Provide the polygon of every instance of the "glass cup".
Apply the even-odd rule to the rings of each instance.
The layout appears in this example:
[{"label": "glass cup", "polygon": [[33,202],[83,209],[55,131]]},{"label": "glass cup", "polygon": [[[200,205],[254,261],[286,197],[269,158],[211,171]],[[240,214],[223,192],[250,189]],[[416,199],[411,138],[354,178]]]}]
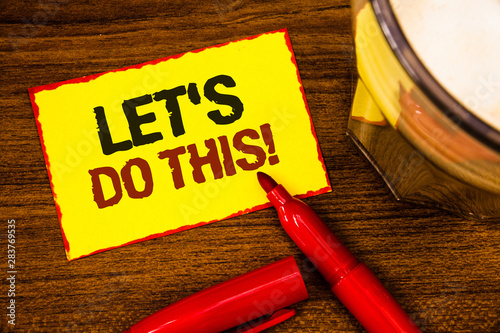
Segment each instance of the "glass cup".
[{"label": "glass cup", "polygon": [[397,199],[434,206],[468,216],[483,217],[500,217],[500,132],[476,116],[449,94],[436,80],[415,54],[400,27],[388,0],[352,0],[354,38],[358,73],[358,82],[348,125],[348,135],[381,176]]}]

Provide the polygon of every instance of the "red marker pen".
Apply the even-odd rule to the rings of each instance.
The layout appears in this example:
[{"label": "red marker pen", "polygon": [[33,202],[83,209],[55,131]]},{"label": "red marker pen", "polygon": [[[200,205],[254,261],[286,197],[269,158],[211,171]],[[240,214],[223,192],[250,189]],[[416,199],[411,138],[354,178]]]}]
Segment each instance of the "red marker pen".
[{"label": "red marker pen", "polygon": [[231,333],[255,333],[263,331],[284,321],[295,315],[295,310],[288,307],[309,297],[303,280],[294,258],[290,256],[286,258],[205,289],[176,302],[140,321],[122,333],[184,333],[188,332],[205,333],[217,333],[232,329]]},{"label": "red marker pen", "polygon": [[303,202],[291,196],[285,189],[266,174],[258,172],[258,179],[268,198],[277,210],[282,226],[292,239],[312,262],[331,286],[333,292],[358,320],[368,332],[390,333],[403,332],[422,332],[389,293],[382,284],[365,264],[359,262],[354,256],[340,241],[313,210]]}]

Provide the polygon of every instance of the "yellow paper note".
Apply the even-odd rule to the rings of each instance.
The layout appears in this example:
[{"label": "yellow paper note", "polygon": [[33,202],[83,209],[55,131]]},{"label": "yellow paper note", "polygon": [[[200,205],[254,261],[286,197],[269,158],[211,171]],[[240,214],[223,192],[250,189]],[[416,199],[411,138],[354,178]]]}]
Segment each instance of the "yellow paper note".
[{"label": "yellow paper note", "polygon": [[256,178],[256,171],[263,171],[284,182],[293,194],[304,197],[326,192],[331,189],[307,105],[287,31],[281,30],[109,72],[30,89],[30,93],[62,230],[68,261],[98,252],[188,229],[269,206],[267,199]]}]

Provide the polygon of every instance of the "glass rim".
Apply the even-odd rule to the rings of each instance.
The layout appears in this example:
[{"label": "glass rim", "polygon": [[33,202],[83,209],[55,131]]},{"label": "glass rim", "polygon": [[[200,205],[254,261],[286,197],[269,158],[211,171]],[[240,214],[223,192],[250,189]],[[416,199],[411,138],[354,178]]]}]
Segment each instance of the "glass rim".
[{"label": "glass rim", "polygon": [[456,100],[434,77],[424,65],[414,51],[404,34],[398,22],[391,6],[388,0],[370,0],[376,17],[386,39],[399,62],[412,80],[416,85],[430,100],[430,101],[444,113],[446,117],[474,138],[495,151],[500,153],[500,132],[492,126],[481,119]]}]

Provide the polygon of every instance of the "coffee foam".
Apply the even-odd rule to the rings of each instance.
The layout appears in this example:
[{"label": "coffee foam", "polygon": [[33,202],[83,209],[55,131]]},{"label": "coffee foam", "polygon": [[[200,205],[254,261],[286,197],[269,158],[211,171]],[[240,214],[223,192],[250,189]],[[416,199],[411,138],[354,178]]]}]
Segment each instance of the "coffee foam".
[{"label": "coffee foam", "polygon": [[440,84],[464,106],[483,120],[500,131],[500,0],[389,0],[402,29],[413,49],[422,62]]}]

